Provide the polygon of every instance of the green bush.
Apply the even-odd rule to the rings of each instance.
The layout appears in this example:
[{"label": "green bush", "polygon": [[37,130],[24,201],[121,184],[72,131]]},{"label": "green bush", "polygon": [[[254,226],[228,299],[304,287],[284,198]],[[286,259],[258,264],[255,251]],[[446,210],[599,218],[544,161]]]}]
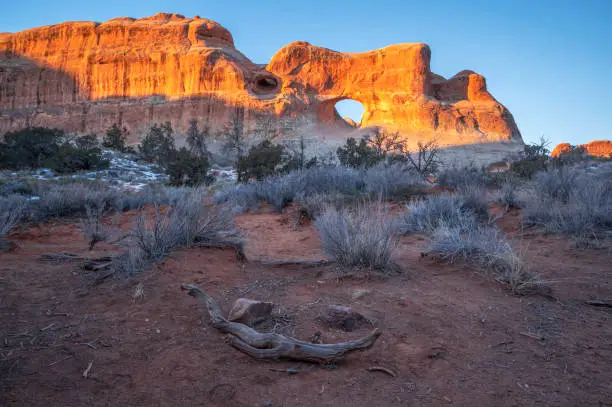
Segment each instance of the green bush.
[{"label": "green bush", "polygon": [[367,168],[371,167],[384,160],[385,154],[381,153],[375,148],[369,145],[369,141],[367,137],[363,137],[358,143],[356,139],[351,137],[352,138],[348,138],[344,146],[338,148],[336,153],[339,160],[342,165],[347,167],[360,168],[364,167]]},{"label": "green bush", "polygon": [[208,174],[209,166],[209,161],[207,157],[195,155],[183,147],[175,152],[170,160],[167,164],[166,172],[170,178],[169,183],[174,186],[195,186],[203,184],[210,184],[213,178]]},{"label": "green bush", "polygon": [[548,148],[549,143],[547,139],[541,138],[539,143],[530,144],[524,145],[524,150],[521,154],[521,159],[512,163],[511,166],[510,171],[520,177],[530,179],[538,172],[543,171],[547,169],[548,159],[550,152]]},{"label": "green bush", "polygon": [[247,182],[251,178],[258,180],[262,180],[279,172],[286,157],[284,147],[280,145],[274,145],[269,140],[265,140],[260,143],[250,148],[248,154],[239,158],[237,164],[238,182]]},{"label": "green bush", "polygon": [[4,142],[0,144],[0,168],[4,168],[16,170],[40,168],[45,165],[45,161],[56,155],[65,136],[64,131],[57,129],[50,129],[39,127],[34,127],[4,134]]},{"label": "green bush", "polygon": [[4,134],[4,143],[0,143],[0,168],[7,168],[17,170],[47,167],[61,173],[72,172],[80,170],[95,170],[108,167],[108,161],[104,160],[95,135],[89,135],[80,137],[69,141],[62,130],[37,127]]}]

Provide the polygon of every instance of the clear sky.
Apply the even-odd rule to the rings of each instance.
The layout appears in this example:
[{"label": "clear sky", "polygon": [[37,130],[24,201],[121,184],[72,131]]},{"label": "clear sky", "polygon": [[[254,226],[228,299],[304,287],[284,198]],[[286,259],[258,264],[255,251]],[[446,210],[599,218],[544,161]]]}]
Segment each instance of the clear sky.
[{"label": "clear sky", "polygon": [[104,21],[118,16],[145,17],[161,11],[178,13],[187,16],[199,15],[219,22],[231,31],[238,49],[255,62],[265,64],[280,47],[298,39],[343,52],[360,52],[402,42],[426,42],[432,48],[432,70],[448,78],[463,69],[470,69],[485,76],[491,93],[512,112],[526,142],[536,141],[543,134],[555,144],[565,141],[576,144],[596,139],[612,139],[612,105],[607,102],[612,95],[612,0],[490,0],[435,1],[417,0],[361,0],[243,1],[137,0],[71,1],[14,0],[3,2],[0,14],[0,31],[12,32],[43,25],[79,20]]}]

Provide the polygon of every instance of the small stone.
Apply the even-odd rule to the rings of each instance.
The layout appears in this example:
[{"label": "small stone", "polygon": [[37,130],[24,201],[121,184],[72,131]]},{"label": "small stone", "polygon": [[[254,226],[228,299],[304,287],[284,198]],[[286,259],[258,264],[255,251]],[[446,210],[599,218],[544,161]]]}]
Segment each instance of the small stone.
[{"label": "small stone", "polygon": [[254,326],[266,320],[271,317],[271,314],[274,304],[269,302],[265,302],[243,298],[239,298],[234,304],[229,314],[228,319],[231,321],[243,323],[250,326]]}]

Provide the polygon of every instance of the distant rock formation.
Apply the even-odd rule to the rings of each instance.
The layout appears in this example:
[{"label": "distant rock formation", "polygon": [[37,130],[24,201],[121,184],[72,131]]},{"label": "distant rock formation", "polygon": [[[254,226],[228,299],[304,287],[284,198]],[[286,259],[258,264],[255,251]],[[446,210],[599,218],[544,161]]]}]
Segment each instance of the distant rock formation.
[{"label": "distant rock formation", "polygon": [[568,143],[562,143],[556,146],[551,153],[551,157],[557,158],[565,154],[571,153],[577,149],[583,149],[584,154],[595,157],[612,158],[612,141],[608,140],[597,140],[588,143],[575,146]]},{"label": "distant rock formation", "polygon": [[[302,134],[319,141],[340,142],[378,128],[399,132],[413,143],[434,138],[443,146],[499,142],[522,144],[521,135],[510,112],[487,91],[484,77],[471,71],[463,71],[448,80],[430,71],[430,48],[422,43],[399,44],[372,51],[354,54],[342,53],[300,42],[291,43],[277,52],[267,66],[254,63],[236,49],[230,32],[216,22],[198,17],[188,18],[175,14],[160,13],[143,19],[117,18],[103,23],[71,22],[0,35],[0,133],[29,126],[59,127],[71,132],[102,132],[114,122],[126,127],[135,135],[142,134],[152,123],[170,121],[175,129],[183,132],[193,118],[217,133],[234,126],[252,140],[264,138],[290,139]],[[334,105],[345,98],[362,102],[365,111],[361,122],[355,128],[340,117]]]}]

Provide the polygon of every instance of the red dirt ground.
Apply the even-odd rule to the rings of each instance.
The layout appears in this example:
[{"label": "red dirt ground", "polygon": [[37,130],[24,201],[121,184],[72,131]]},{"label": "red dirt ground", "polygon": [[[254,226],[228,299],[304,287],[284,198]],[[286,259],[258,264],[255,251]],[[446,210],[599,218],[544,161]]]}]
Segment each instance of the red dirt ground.
[{"label": "red dirt ground", "polygon": [[[332,267],[264,266],[261,260],[322,258],[320,243],[313,227],[296,225],[294,213],[242,215],[237,224],[246,230],[248,263],[239,263],[231,250],[192,248],[177,251],[156,268],[129,279],[108,280],[95,286],[76,263],[43,261],[40,254],[66,252],[95,258],[118,250],[104,243],[89,253],[75,222],[55,222],[16,231],[10,237],[18,248],[0,255],[0,405],[5,406],[397,406],[612,406],[612,329],[610,309],[588,306],[584,300],[612,298],[612,245],[608,239],[600,249],[575,249],[569,240],[520,230],[520,211],[512,210],[499,220],[500,226],[516,240],[533,270],[551,283],[552,296],[512,296],[499,284],[466,265],[443,265],[419,256],[425,237],[402,237],[396,260],[403,270],[400,275],[344,274]],[[269,370],[308,365],[288,361],[260,362],[230,347],[208,321],[200,306],[179,288],[182,282],[195,282],[218,299],[226,312],[237,297],[275,301],[275,330],[305,340],[320,330],[326,343],[364,336],[372,326],[348,333],[322,326],[317,318],[327,304],[349,305],[369,318],[384,333],[372,349],[352,354],[334,366],[314,366],[311,370],[294,375]],[[387,367],[397,373],[397,377],[365,370],[374,365]],[[140,282],[144,288],[144,299],[134,300],[134,290]],[[82,374],[92,362],[87,379]],[[129,214],[121,224],[129,227]]]}]

